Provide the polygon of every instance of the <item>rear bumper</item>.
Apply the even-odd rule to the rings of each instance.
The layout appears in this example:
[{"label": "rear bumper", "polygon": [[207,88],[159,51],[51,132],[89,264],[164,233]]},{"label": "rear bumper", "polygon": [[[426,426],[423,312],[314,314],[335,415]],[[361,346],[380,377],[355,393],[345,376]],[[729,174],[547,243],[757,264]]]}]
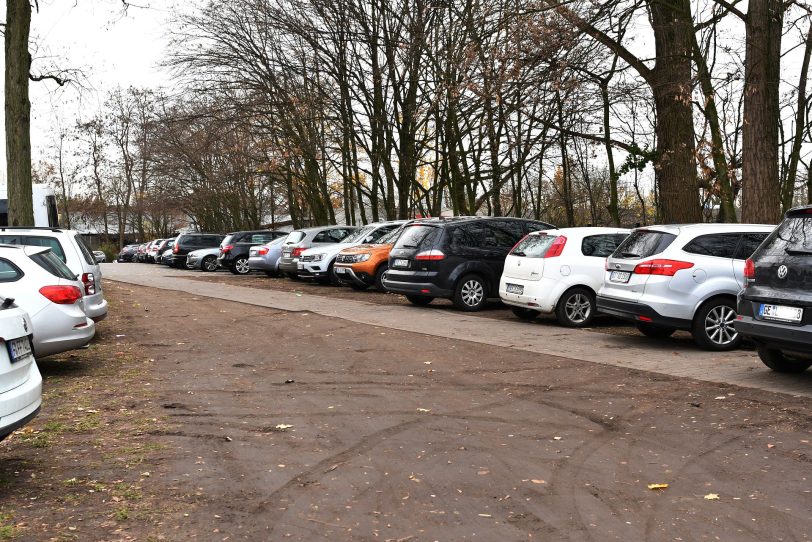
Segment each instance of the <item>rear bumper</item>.
[{"label": "rear bumper", "polygon": [[[101,292],[93,295],[85,297],[84,305],[85,307],[85,314],[94,321],[97,322],[104,320],[106,318],[108,311],[108,302],[103,298]],[[100,299],[89,300],[90,297],[94,297],[100,295]]]},{"label": "rear bumper", "polygon": [[23,384],[13,389],[0,394],[0,440],[27,423],[37,415],[41,407],[42,384],[42,378],[35,362],[30,365],[28,380]]},{"label": "rear bumper", "polygon": [[279,267],[280,271],[286,273],[295,275],[298,274],[298,259],[294,259],[288,262],[280,261]]},{"label": "rear bumper", "polygon": [[430,297],[450,298],[453,297],[453,291],[451,290],[440,288],[436,284],[428,282],[408,282],[392,280],[389,278],[391,274],[387,274],[383,281],[384,288],[389,292],[407,295],[414,295]]},{"label": "rear bumper", "polygon": [[[77,322],[74,318],[59,315],[58,311],[50,311],[47,317],[47,323],[40,318],[41,313],[32,318],[35,330],[42,330],[38,335],[35,331],[33,342],[35,357],[39,358],[81,348],[89,344],[95,335],[95,322],[91,319],[86,317],[84,322]],[[82,326],[77,328],[76,324]]]},{"label": "rear bumper", "polygon": [[625,320],[637,323],[683,330],[690,330],[692,326],[691,320],[680,319],[664,316],[659,313],[653,308],[647,304],[619,300],[598,295],[596,298],[596,304],[598,312],[610,315]]},{"label": "rear bumper", "polygon": [[768,347],[795,352],[811,357],[810,345],[812,345],[812,325],[797,326],[761,320],[757,320],[751,316],[740,315],[738,320],[734,322],[735,329],[742,335],[757,343]]},{"label": "rear bumper", "polygon": [[249,257],[248,262],[249,266],[252,270],[269,271],[276,271],[277,269],[275,266],[261,257]]}]

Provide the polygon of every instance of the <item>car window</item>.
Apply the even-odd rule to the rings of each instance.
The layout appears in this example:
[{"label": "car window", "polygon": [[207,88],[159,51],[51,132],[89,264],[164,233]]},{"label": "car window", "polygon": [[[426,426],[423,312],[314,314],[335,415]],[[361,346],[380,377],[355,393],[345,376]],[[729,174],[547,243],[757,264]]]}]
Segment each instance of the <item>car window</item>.
[{"label": "car window", "polygon": [[30,259],[34,261],[38,265],[54,276],[68,280],[75,281],[77,277],[52,251],[48,251],[37,254],[31,255]]},{"label": "car window", "polygon": [[583,255],[588,256],[604,258],[610,256],[625,239],[628,236],[624,234],[602,234],[584,237],[581,246],[581,251]]},{"label": "car window", "polygon": [[13,282],[19,280],[23,275],[22,271],[19,270],[14,264],[9,261],[5,259],[0,259],[0,282]]},{"label": "car window", "polygon": [[312,243],[328,243],[333,242],[331,236],[332,230],[324,230],[315,235]]},{"label": "car window", "polygon": [[294,244],[299,242],[306,237],[306,233],[301,231],[294,231],[290,233],[285,239],[285,243]]},{"label": "car window", "polygon": [[378,239],[377,243],[384,244],[390,244],[395,242],[405,228],[404,226],[400,226],[395,229],[391,231],[384,236]]},{"label": "car window", "polygon": [[90,265],[98,265],[93,255],[91,250],[89,249],[80,235],[75,235],[74,238],[86,263]]},{"label": "car window", "polygon": [[499,221],[500,227],[507,231],[513,240],[509,247],[511,247],[522,238],[526,235],[524,221],[514,220],[505,220],[503,221]]},{"label": "car window", "polygon": [[676,239],[676,235],[670,233],[647,230],[636,230],[620,244],[612,255],[614,258],[629,258],[636,259],[649,257],[661,253]]},{"label": "car window", "polygon": [[55,237],[43,236],[32,236],[10,235],[0,235],[0,244],[24,245],[50,247],[64,263],[66,260],[65,253],[61,244]]},{"label": "car window", "polygon": [[351,230],[344,228],[330,230],[329,235],[331,242],[337,242],[348,241],[350,236],[358,230]]},{"label": "car window", "polygon": [[812,256],[812,216],[793,216],[789,215],[767,239],[754,256],[763,257],[774,257],[783,258],[788,255],[797,256]]},{"label": "car window", "polygon": [[697,237],[683,247],[683,251],[694,254],[724,258],[732,258],[738,245],[741,234],[737,233],[727,233],[725,234],[716,234],[704,235]]},{"label": "car window", "polygon": [[[494,221],[483,222],[484,235],[482,247],[508,250],[514,246],[523,236],[523,230],[520,224],[511,221],[493,220]],[[518,228],[511,227],[514,223]]]},{"label": "car window", "polygon": [[199,241],[201,246],[208,247],[218,247],[221,243],[225,244],[226,236],[207,235],[205,236],[201,236]]},{"label": "car window", "polygon": [[542,234],[543,235],[529,235],[519,242],[510,253],[511,255],[528,257],[533,258],[542,258],[558,236]]},{"label": "car window", "polygon": [[276,238],[274,234],[270,233],[260,233],[256,234],[252,234],[250,238],[249,242],[253,244],[264,244],[274,240]]},{"label": "car window", "polygon": [[427,248],[431,248],[441,229],[431,226],[415,225],[406,228],[395,243],[394,248],[404,249]]},{"label": "car window", "polygon": [[751,257],[752,255],[765,239],[768,237],[769,233],[746,233],[741,236],[739,244],[734,255],[734,259],[741,260],[745,260]]},{"label": "car window", "polygon": [[453,228],[450,234],[450,243],[452,250],[457,251],[480,247],[484,244],[487,233],[486,229],[480,224],[467,224]]}]

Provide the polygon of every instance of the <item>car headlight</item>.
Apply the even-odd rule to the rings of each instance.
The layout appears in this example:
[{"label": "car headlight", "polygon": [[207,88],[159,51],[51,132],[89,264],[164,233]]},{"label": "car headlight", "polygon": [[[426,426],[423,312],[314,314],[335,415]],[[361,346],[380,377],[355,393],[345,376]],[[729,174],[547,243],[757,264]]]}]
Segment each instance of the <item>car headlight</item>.
[{"label": "car headlight", "polygon": [[325,254],[321,253],[323,254],[317,254],[313,255],[313,261],[322,261],[324,258]]},{"label": "car headlight", "polygon": [[362,255],[357,255],[355,261],[358,262],[358,263],[367,261],[370,257],[370,254],[360,254]]}]

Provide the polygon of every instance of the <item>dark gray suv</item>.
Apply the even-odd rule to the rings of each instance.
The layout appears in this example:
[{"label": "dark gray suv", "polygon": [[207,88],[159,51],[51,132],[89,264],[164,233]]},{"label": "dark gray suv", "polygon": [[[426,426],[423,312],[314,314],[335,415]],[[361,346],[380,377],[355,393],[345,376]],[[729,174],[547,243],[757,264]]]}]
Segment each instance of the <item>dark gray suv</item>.
[{"label": "dark gray suv", "polygon": [[738,318],[734,325],[738,332],[756,343],[759,355],[764,364],[775,371],[789,373],[803,372],[812,365],[812,273],[812,206],[790,209],[782,223],[764,242],[746,262],[745,271],[745,286],[738,299]]}]

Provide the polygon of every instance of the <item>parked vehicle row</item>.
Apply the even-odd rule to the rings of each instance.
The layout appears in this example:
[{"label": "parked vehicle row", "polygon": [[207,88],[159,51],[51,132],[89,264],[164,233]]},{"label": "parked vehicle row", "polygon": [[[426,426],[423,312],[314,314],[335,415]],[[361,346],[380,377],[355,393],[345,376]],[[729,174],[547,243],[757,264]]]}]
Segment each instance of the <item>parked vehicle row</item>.
[{"label": "parked vehicle row", "polygon": [[[599,313],[631,322],[646,336],[664,339],[678,330],[690,332],[697,345],[708,350],[738,349],[745,337],[756,343],[761,359],[774,370],[792,372],[812,367],[812,206],[791,211],[782,225],[704,224],[649,226],[631,230],[619,228],[559,228],[543,222],[509,217],[459,217],[380,222],[361,227],[331,226],[300,229],[286,234],[269,230],[230,233],[226,236],[211,234],[183,234],[175,240],[173,263],[185,255],[184,267],[209,271],[224,267],[237,275],[257,271],[270,275],[348,286],[360,291],[371,288],[404,295],[413,305],[426,306],[436,298],[449,298],[459,310],[478,311],[491,299],[499,299],[523,320],[551,313],[563,327],[588,327]],[[130,250],[121,253],[119,261],[127,261]]]}]

